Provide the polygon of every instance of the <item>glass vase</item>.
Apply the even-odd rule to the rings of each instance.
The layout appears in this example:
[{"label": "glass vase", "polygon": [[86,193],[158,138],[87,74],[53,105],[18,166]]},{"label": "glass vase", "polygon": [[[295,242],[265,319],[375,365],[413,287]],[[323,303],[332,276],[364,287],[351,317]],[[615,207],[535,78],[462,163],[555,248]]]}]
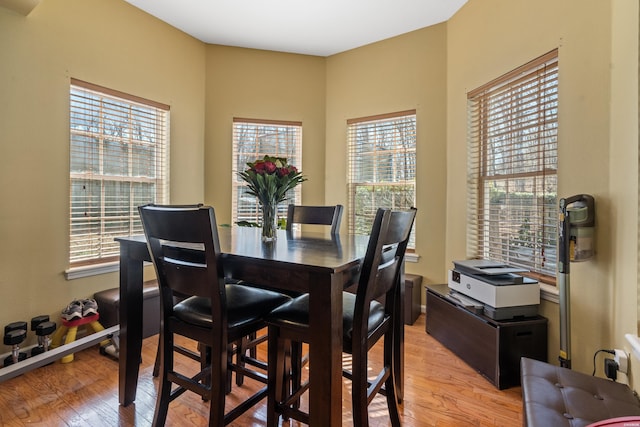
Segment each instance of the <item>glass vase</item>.
[{"label": "glass vase", "polygon": [[275,241],[277,237],[277,203],[270,203],[262,205],[262,241],[265,242]]}]

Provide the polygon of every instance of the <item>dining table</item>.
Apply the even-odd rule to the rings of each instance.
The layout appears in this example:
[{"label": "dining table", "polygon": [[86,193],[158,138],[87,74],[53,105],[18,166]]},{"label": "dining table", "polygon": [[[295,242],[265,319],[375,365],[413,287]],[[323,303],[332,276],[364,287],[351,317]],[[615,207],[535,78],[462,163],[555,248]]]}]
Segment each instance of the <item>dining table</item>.
[{"label": "dining table", "polygon": [[[344,289],[357,282],[362,261],[367,250],[368,236],[331,234],[320,232],[278,230],[276,241],[262,242],[261,229],[256,227],[220,226],[218,230],[223,267],[225,276],[287,292],[309,293],[310,340],[309,345],[310,381],[312,385],[309,391],[309,425],[326,427],[342,425],[342,293]],[[124,407],[135,401],[142,344],[142,325],[143,279],[144,263],[151,260],[144,235],[116,238],[120,245],[119,364],[119,401]]]}]

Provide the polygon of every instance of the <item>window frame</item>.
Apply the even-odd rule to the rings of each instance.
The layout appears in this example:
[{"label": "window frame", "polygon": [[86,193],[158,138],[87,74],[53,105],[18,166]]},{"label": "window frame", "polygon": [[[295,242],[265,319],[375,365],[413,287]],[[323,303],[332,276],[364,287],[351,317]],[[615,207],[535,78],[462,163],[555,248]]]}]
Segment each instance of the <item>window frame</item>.
[{"label": "window frame", "polygon": [[[417,115],[415,109],[407,110],[357,118],[347,120],[347,184],[348,200],[347,207],[348,229],[350,234],[369,234],[377,208],[407,209],[416,206],[417,138]],[[395,196],[395,192],[391,194],[391,203],[384,203],[384,196],[375,197],[375,188],[379,189],[384,187],[406,188],[400,194],[405,193],[399,201]],[[372,202],[369,210],[357,209],[358,192],[362,188],[372,188],[368,193]],[[380,150],[379,144],[387,137],[392,132],[390,150]],[[415,252],[415,224],[414,224],[407,252]],[[383,164],[384,159],[390,166],[385,169],[378,169],[378,165]],[[373,160],[364,164],[361,158],[365,155]],[[384,174],[391,180],[379,180]],[[367,150],[366,144],[373,145],[373,149]],[[394,155],[390,161],[388,156],[391,151]],[[367,171],[367,164],[374,166]],[[374,144],[371,140],[380,141]],[[370,174],[369,179],[364,176]],[[410,198],[410,203],[405,202]],[[407,139],[410,143],[406,144]]]},{"label": "window frame", "polygon": [[119,259],[119,245],[113,238],[137,235],[143,233],[137,209],[138,205],[150,203],[164,204],[169,202],[169,129],[170,109],[167,105],[77,79],[71,77],[69,89],[69,233],[68,278],[80,270],[79,277],[109,271],[102,266],[111,265]]},{"label": "window frame", "polygon": [[[467,258],[484,258],[530,269],[528,275],[548,284],[555,285],[555,274],[557,267],[557,208],[558,104],[558,50],[555,49],[472,91],[467,94],[468,127],[467,218]],[[504,221],[522,214],[522,221]],[[521,191],[508,187],[519,184]],[[493,182],[493,192],[488,190]],[[502,212],[500,220],[496,212]]]},{"label": "window frame", "polygon": [[[232,127],[232,197],[231,216],[233,225],[243,221],[256,224],[260,224],[262,218],[259,203],[256,197],[245,193],[248,184],[239,177],[238,173],[247,168],[246,163],[262,159],[266,155],[274,157],[287,157],[288,163],[302,170],[302,151],[303,123],[299,121],[266,119],[257,119],[234,117]],[[277,212],[278,218],[286,218],[288,203],[302,204],[302,185],[298,185],[287,192],[287,201],[278,205]],[[275,138],[276,142],[271,150],[266,150],[259,145],[271,143],[270,138]],[[245,151],[240,151],[239,144],[246,144]],[[240,200],[244,198],[249,198],[242,207]],[[240,131],[252,132],[242,137]],[[284,146],[279,145],[284,141]],[[252,142],[249,140],[253,136]],[[243,138],[248,140],[243,142]]]}]

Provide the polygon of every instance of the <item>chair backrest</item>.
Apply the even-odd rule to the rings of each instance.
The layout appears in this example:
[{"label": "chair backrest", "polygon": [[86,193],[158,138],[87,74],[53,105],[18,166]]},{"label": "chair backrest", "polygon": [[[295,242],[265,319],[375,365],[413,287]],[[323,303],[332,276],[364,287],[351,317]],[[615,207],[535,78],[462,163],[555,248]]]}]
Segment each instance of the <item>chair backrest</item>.
[{"label": "chair backrest", "polygon": [[400,210],[378,209],[374,221],[356,292],[356,301],[354,311],[354,342],[356,342],[356,329],[366,337],[367,321],[369,314],[370,302],[384,295],[385,314],[391,317],[394,304],[394,299],[397,293],[407,245],[417,210],[413,208],[408,210]]},{"label": "chair backrest", "polygon": [[173,206],[148,205],[139,207],[139,212],[160,287],[163,306],[163,317],[169,315],[173,308],[173,296],[198,296],[210,298],[211,302],[213,321],[226,328],[226,313],[225,286],[222,265],[219,260],[220,248],[214,209],[212,207],[194,206]]},{"label": "chair backrest", "polygon": [[336,235],[339,231],[343,209],[343,205],[327,206],[307,206],[288,204],[286,229],[291,232],[293,224],[302,224],[325,225],[331,226],[330,233]]}]

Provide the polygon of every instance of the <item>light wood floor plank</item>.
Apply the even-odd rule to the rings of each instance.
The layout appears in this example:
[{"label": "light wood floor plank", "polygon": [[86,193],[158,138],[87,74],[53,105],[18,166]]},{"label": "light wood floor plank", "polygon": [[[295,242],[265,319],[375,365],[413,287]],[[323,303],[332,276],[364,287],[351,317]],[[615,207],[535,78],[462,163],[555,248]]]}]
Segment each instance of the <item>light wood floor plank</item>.
[{"label": "light wood floor plank", "polygon": [[[152,375],[157,343],[157,336],[144,340],[136,402],[125,408],[118,404],[118,362],[100,354],[96,346],[77,353],[73,362],[68,364],[55,363],[34,370],[0,384],[0,425],[11,427],[36,426],[150,426],[153,418],[157,381]],[[405,328],[405,399],[400,409],[403,427],[491,426],[510,427],[522,425],[521,391],[519,387],[500,391],[431,337],[425,331],[425,316],[421,315],[415,324]],[[205,426],[208,419],[208,404],[192,393],[186,393],[171,404],[167,421],[167,426]],[[266,419],[264,400],[256,408],[237,419],[231,426],[238,427],[262,427]],[[371,427],[387,427],[389,422],[385,399],[379,395],[372,403],[369,410]],[[236,388],[228,398],[228,407],[249,395],[258,385],[247,379],[244,387]],[[350,381],[343,382],[343,426],[351,426]],[[374,348],[370,367],[376,368],[381,359],[381,348]],[[285,426],[298,427],[298,422],[284,422]]]}]

